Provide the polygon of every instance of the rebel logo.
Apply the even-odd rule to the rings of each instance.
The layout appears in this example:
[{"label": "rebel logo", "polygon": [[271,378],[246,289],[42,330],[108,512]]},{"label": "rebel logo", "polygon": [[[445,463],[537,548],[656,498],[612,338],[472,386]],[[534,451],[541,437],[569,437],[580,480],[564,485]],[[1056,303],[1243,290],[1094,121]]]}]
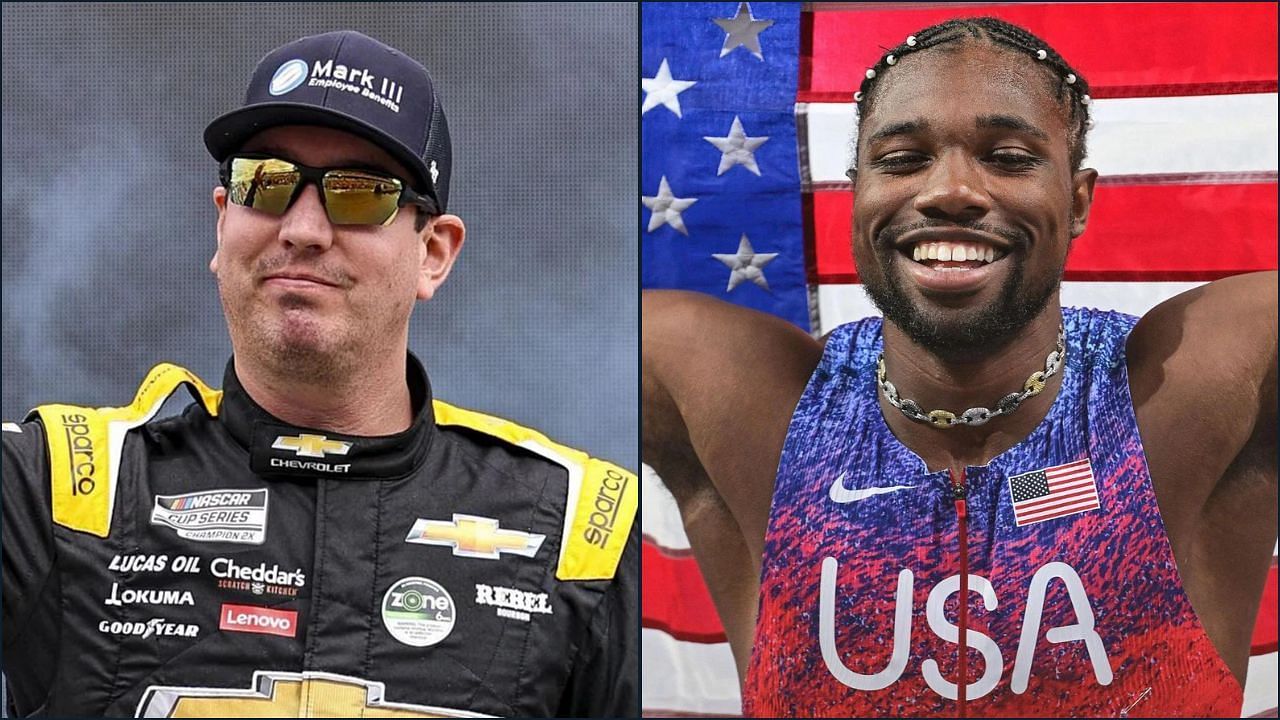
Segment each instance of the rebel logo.
[{"label": "rebel logo", "polygon": [[226,631],[275,635],[285,637],[292,637],[296,636],[297,611],[279,610],[254,606],[231,604],[223,604],[220,611],[219,628]]}]

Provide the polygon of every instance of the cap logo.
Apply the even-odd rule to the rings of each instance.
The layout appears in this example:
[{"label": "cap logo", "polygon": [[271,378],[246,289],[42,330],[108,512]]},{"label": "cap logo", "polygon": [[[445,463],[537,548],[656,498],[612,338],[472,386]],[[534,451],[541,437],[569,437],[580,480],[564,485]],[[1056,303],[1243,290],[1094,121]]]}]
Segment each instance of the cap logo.
[{"label": "cap logo", "polygon": [[438,169],[436,160],[431,160],[429,171],[433,186],[437,184],[439,173],[439,169]]},{"label": "cap logo", "polygon": [[271,95],[276,96],[285,94],[299,87],[308,76],[308,64],[302,59],[292,59],[282,64],[273,75],[268,90]]}]

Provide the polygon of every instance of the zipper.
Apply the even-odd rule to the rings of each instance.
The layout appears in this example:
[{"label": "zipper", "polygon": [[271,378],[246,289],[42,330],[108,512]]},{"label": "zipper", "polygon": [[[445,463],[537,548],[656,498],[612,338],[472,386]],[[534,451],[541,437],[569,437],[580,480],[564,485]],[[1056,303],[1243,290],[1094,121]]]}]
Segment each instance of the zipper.
[{"label": "zipper", "polygon": [[967,490],[965,472],[963,468],[957,474],[953,469],[950,474],[951,488],[957,513],[959,540],[959,566],[960,587],[959,596],[959,648],[958,669],[959,673],[958,692],[958,717],[966,718],[967,700],[967,645],[968,568],[967,545],[967,508],[966,504]]}]

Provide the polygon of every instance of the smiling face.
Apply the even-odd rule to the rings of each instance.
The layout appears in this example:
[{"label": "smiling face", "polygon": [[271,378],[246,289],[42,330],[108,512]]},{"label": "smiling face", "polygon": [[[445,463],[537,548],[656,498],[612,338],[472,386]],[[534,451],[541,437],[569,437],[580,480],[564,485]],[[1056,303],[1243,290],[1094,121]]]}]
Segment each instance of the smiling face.
[{"label": "smiling face", "polygon": [[979,41],[935,47],[906,57],[886,73],[875,93],[874,104],[859,126],[852,248],[865,289],[890,322],[902,329],[913,341],[938,355],[998,350],[1042,311],[1057,291],[1070,242],[1084,231],[1096,172],[1086,169],[1073,174],[1070,166],[1066,101],[1054,98],[1052,73],[1017,54]]},{"label": "smiling face", "polygon": [[[408,320],[416,300],[429,298],[446,276],[461,241],[460,221],[452,216],[435,217],[421,232],[414,230],[415,209],[405,206],[387,226],[332,225],[328,219],[316,186],[308,183],[292,206],[280,217],[227,202],[225,188],[216,188],[218,247],[209,267],[216,276],[236,356],[249,354],[277,365],[324,376],[329,370],[348,368],[365,353],[402,351],[406,343]],[[314,167],[360,166],[408,179],[409,173],[379,147],[349,133],[318,127],[284,126],[265,130],[247,142],[242,151],[271,154]],[[438,223],[449,224],[458,221],[457,245],[440,248]]]}]

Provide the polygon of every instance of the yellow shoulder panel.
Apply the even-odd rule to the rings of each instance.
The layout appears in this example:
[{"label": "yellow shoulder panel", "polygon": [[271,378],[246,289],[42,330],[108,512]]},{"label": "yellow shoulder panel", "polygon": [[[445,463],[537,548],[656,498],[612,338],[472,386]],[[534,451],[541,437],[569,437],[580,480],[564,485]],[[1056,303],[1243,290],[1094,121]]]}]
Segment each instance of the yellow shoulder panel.
[{"label": "yellow shoulder panel", "polygon": [[216,416],[223,393],[212,389],[190,371],[172,364],[162,363],[153,368],[144,380],[130,406],[94,408],[57,404],[40,405],[27,415],[28,421],[38,415],[44,424],[49,451],[53,522],[61,526],[106,538],[111,525],[121,450],[127,431],[150,420],[178,386],[185,385],[210,414]]},{"label": "yellow shoulder panel", "polygon": [[566,468],[569,475],[569,487],[561,547],[556,574],[559,580],[584,580],[607,579],[614,577],[638,508],[639,493],[635,475],[611,463],[590,457],[584,452],[555,443],[539,432],[500,418],[459,408],[435,399],[433,405],[437,424],[462,426],[500,439],[533,452]]}]

